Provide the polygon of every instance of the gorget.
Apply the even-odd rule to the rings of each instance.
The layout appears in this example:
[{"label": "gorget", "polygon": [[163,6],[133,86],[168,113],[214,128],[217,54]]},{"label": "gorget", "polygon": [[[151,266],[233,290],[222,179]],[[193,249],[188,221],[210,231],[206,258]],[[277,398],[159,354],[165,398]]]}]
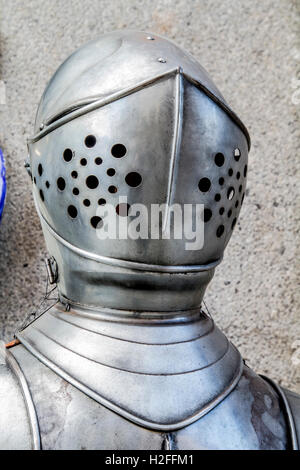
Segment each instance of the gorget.
[{"label": "gorget", "polygon": [[113,315],[108,309],[95,312],[73,306],[67,312],[65,306],[59,303],[17,334],[18,339],[38,359],[66,380],[101,404],[129,420],[144,427],[155,430],[170,431],[181,428],[199,419],[219,403],[231,392],[238,382],[242,373],[243,361],[238,351],[215,325],[212,319],[202,312],[197,311],[181,314],[177,312],[174,316],[156,314],[150,319],[145,315],[114,311]]}]

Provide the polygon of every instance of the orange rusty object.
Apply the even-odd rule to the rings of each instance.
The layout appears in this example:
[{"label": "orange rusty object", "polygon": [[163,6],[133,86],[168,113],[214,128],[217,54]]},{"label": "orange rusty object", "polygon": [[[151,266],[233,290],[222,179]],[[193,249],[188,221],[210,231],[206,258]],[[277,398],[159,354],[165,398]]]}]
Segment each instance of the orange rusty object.
[{"label": "orange rusty object", "polygon": [[16,340],[13,340],[9,342],[4,346],[8,349],[15,346],[16,345],[20,344],[20,341],[18,339],[14,339]]}]

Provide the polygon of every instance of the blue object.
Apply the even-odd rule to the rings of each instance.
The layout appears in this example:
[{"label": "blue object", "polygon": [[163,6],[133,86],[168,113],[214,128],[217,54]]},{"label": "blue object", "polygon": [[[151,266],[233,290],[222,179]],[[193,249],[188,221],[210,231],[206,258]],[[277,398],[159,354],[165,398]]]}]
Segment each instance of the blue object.
[{"label": "blue object", "polygon": [[6,190],[6,184],[5,173],[6,175],[4,159],[3,154],[1,148],[0,150],[0,221],[2,214],[5,200]]}]

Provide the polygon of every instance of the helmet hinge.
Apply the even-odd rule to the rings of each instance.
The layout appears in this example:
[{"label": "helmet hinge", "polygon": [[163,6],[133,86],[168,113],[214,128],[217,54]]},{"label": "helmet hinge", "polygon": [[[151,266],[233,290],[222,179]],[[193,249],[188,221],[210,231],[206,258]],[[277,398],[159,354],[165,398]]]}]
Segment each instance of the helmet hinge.
[{"label": "helmet hinge", "polygon": [[48,258],[46,258],[45,261],[46,266],[49,280],[49,283],[52,284],[56,283],[58,276],[58,271],[57,264],[54,258],[52,257]]}]

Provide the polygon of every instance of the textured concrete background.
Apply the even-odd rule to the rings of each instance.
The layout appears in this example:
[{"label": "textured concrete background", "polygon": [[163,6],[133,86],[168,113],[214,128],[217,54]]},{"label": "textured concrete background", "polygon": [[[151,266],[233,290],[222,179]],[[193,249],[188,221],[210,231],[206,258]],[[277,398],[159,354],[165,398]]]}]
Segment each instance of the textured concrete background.
[{"label": "textured concrete background", "polygon": [[110,0],[38,1],[0,0],[1,11],[0,50],[0,79],[6,83],[6,106],[0,104],[0,142],[7,161],[8,194],[5,212],[0,231],[0,320],[2,336],[9,339],[19,321],[37,304],[44,290],[46,277],[43,261],[45,249],[38,219],[34,208],[29,181],[22,164],[26,155],[26,139],[32,132],[37,104],[47,82],[60,63],[77,47],[105,32],[123,28],[148,30],[168,36],[195,55],[209,72],[229,103],[247,125],[252,137],[247,194],[238,225],[206,298],[209,309],[218,323],[240,349],[250,366],[300,393],[300,369],[299,266],[299,197],[299,143],[300,77],[299,13],[296,0],[261,0],[249,1],[216,0],[210,1],[196,0],[126,1]]}]

